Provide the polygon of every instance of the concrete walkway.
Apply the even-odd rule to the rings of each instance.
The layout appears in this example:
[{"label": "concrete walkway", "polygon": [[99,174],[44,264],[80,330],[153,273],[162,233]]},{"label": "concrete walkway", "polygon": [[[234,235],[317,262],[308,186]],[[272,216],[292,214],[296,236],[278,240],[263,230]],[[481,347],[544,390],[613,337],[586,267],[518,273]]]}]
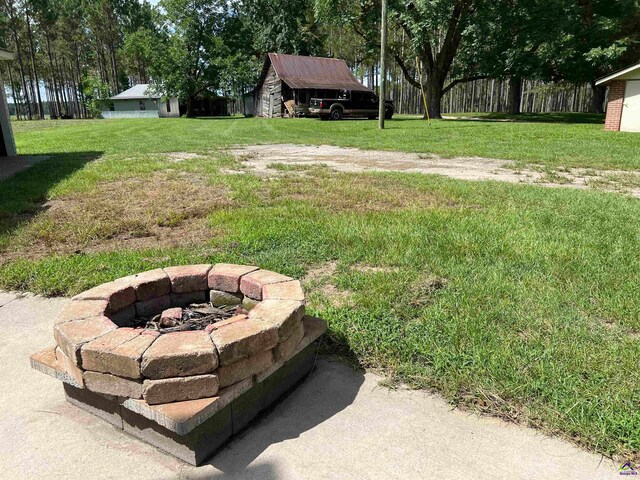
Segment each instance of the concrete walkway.
[{"label": "concrete walkway", "polygon": [[10,177],[19,172],[26,169],[49,157],[47,156],[17,156],[13,157],[6,157],[0,158],[0,181]]},{"label": "concrete walkway", "polygon": [[438,397],[415,391],[392,391],[378,386],[379,376],[354,371],[340,362],[322,357],[310,378],[278,405],[201,467],[191,467],[125,434],[93,416],[66,403],[60,382],[30,369],[28,355],[53,343],[52,327],[55,316],[66,300],[30,296],[19,298],[13,294],[0,292],[0,406],[0,477],[17,479],[294,479],[488,479],[528,479],[579,480],[620,478],[614,465],[598,456],[587,453],[565,442],[494,419],[480,418],[454,410]]}]

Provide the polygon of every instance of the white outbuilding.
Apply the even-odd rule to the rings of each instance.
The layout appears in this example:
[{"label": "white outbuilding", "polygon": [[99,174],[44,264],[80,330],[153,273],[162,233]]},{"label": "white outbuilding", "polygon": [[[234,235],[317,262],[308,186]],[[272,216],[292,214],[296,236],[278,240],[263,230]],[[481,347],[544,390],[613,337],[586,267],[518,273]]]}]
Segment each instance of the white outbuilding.
[{"label": "white outbuilding", "polygon": [[138,84],[116,95],[109,98],[109,101],[102,113],[102,118],[153,118],[176,117],[180,117],[178,99],[174,97],[167,99],[162,99],[161,95],[155,94],[148,84]]},{"label": "white outbuilding", "polygon": [[604,85],[608,86],[607,104],[605,124],[605,130],[640,132],[640,62],[596,81],[596,85]]}]

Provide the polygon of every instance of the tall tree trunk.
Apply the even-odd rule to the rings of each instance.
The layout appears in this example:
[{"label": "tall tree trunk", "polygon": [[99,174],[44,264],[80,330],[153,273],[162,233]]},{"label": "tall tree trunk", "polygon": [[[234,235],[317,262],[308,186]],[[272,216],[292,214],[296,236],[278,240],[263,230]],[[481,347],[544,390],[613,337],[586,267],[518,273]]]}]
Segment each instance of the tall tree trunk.
[{"label": "tall tree trunk", "polygon": [[194,111],[196,96],[194,95],[188,95],[186,101],[186,116],[189,118],[193,118],[196,116]]},{"label": "tall tree trunk", "polygon": [[513,76],[509,78],[509,87],[508,110],[508,114],[520,114],[521,112],[520,108],[522,92],[522,78],[518,76]]},{"label": "tall tree trunk", "polygon": [[438,75],[434,74],[428,75],[425,87],[425,91],[427,98],[427,105],[429,117],[433,119],[442,119],[441,108],[441,101],[443,94],[444,81],[440,79]]},{"label": "tall tree trunk", "polygon": [[45,35],[46,40],[48,57],[51,70],[51,79],[52,85],[55,101],[55,108],[56,116],[60,116],[61,112],[60,100],[59,95],[55,68],[54,61],[52,53],[51,48],[49,33],[47,31]]},{"label": "tall tree trunk", "polygon": [[117,61],[115,47],[113,44],[109,45],[109,50],[111,62],[113,79],[113,87],[115,94],[120,93],[119,82],[119,77]]},{"label": "tall tree trunk", "polygon": [[589,110],[590,113],[604,113],[604,103],[606,91],[606,87],[602,86],[596,86],[595,81],[591,81],[590,83],[592,91],[592,95],[591,104]]},{"label": "tall tree trunk", "polygon": [[35,50],[33,40],[33,35],[31,27],[31,21],[28,10],[26,12],[26,17],[27,33],[29,42],[30,50],[30,54],[32,66],[32,70],[35,82],[35,98],[37,98],[37,106],[38,116],[40,119],[44,119],[44,112],[43,112],[39,78],[37,71],[37,64],[35,54]]},{"label": "tall tree trunk", "polygon": [[15,27],[14,19],[12,16],[11,28],[15,44],[18,61],[19,69],[23,91],[23,96],[27,107],[27,111],[28,119],[32,119],[32,113],[27,83],[25,75],[24,66],[20,44],[16,28]]},{"label": "tall tree trunk", "polygon": [[76,73],[78,80],[78,87],[80,106],[80,117],[83,118],[87,117],[86,103],[84,95],[83,87],[82,72],[80,65],[80,52],[76,44],[75,51],[75,63]]},{"label": "tall tree trunk", "polygon": [[20,102],[17,95],[16,94],[15,87],[11,70],[11,65],[7,62],[7,67],[8,75],[11,87],[12,96],[14,101],[14,105],[16,110],[16,117],[19,121],[21,119],[20,110]]}]

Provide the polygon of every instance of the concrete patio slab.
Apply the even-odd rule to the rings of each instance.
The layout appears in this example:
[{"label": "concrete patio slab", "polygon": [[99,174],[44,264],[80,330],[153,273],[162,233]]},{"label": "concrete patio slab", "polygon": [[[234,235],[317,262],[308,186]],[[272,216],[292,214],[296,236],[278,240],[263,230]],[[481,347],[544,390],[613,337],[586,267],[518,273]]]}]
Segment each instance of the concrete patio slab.
[{"label": "concrete patio slab", "polygon": [[30,369],[29,354],[53,343],[52,329],[55,316],[67,300],[28,296],[20,298],[13,294],[0,292],[0,377],[3,387],[0,391],[0,446],[0,471],[5,478],[198,479],[408,479],[423,478],[446,479],[608,479],[619,478],[616,466],[599,456],[585,452],[568,443],[495,419],[481,418],[454,410],[439,397],[418,391],[391,391],[378,385],[380,378],[373,374],[354,371],[342,363],[328,358],[319,358],[315,372],[282,402],[263,416],[200,467],[191,467],[131,437],[100,419],[67,403],[59,382]]}]

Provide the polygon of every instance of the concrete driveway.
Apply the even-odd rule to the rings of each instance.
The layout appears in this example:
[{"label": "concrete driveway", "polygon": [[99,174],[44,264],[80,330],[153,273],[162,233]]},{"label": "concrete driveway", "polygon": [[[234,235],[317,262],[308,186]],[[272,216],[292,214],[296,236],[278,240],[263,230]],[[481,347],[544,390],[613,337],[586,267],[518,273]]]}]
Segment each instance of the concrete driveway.
[{"label": "concrete driveway", "polygon": [[13,294],[0,292],[0,377],[3,387],[0,391],[0,477],[15,479],[309,479],[509,479],[529,479],[578,480],[619,478],[615,465],[597,455],[587,453],[565,442],[494,419],[480,418],[454,410],[438,397],[417,391],[391,391],[378,385],[379,377],[373,374],[354,371],[344,364],[329,358],[320,358],[315,371],[300,387],[199,468],[189,466],[117,430],[99,419],[65,402],[61,383],[30,369],[28,355],[53,343],[52,327],[55,316],[66,300],[28,296],[21,298]]}]

